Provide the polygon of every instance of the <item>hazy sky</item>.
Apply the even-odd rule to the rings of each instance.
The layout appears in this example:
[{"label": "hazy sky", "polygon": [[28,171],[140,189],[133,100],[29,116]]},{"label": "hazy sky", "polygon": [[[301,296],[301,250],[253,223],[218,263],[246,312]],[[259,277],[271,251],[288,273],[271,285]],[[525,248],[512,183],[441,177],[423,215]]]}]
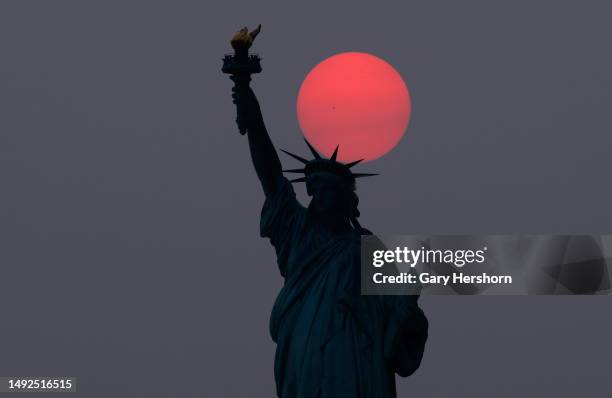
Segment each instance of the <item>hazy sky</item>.
[{"label": "hazy sky", "polygon": [[[253,81],[274,143],[293,152],[307,154],[295,116],[296,91],[308,71],[324,58],[342,51],[366,51],[387,60],[403,75],[412,96],[412,119],[404,139],[393,152],[358,169],[382,174],[359,182],[361,223],[377,233],[611,233],[609,172],[612,166],[610,16],[612,5],[604,1],[537,1],[285,2],[123,1],[5,1],[0,2],[0,244],[1,376],[78,376],[80,397],[271,397],[274,393],[273,366],[274,346],[267,331],[270,310],[281,283],[271,245],[259,237],[258,219],[263,197],[250,163],[246,139],[237,133],[229,79],[219,71],[233,32],[243,25],[264,25],[254,47],[262,56],[263,71]],[[609,297],[452,297],[423,297],[422,302],[432,329],[421,370],[399,383],[400,396],[433,397],[601,396],[610,391],[611,325]],[[296,163],[282,156],[285,166]]]}]

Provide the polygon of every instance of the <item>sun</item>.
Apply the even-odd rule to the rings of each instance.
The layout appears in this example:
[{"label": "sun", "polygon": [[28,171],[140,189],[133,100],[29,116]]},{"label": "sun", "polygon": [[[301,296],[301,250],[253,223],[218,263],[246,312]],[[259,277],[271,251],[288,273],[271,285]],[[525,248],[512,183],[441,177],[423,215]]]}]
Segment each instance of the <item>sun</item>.
[{"label": "sun", "polygon": [[339,144],[338,160],[346,162],[362,159],[369,161],[379,158],[394,148],[401,139],[407,128],[411,113],[411,102],[408,88],[401,76],[389,63],[371,54],[359,52],[346,52],[329,57],[318,64],[308,73],[299,90],[297,102],[297,115],[300,126],[306,138],[318,150],[328,157]]}]

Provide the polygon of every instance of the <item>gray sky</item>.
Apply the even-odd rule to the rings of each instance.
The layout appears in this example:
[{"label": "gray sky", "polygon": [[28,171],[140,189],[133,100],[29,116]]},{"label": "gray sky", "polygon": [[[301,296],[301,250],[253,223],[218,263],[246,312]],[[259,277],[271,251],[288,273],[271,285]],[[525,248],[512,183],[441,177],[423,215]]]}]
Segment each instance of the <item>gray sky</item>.
[{"label": "gray sky", "polygon": [[[273,141],[280,147],[306,154],[294,111],[297,91],[308,70],[326,57],[342,51],[367,51],[390,62],[404,77],[412,96],[412,118],[406,135],[395,151],[359,169],[383,174],[359,184],[363,225],[379,233],[610,233],[612,190],[606,182],[612,165],[610,16],[612,5],[603,1],[529,1],[343,2],[311,1],[299,3],[160,1],[1,1],[0,5],[0,198],[0,246],[1,376],[78,376],[81,396],[273,397],[273,344],[266,329],[273,301],[282,283],[269,242],[258,237],[258,219],[263,197],[249,159],[246,139],[237,133],[229,79],[219,71],[233,31],[244,25],[264,25],[254,47],[262,56],[263,73],[253,79]],[[610,389],[611,321],[609,297],[512,297],[424,297],[421,303],[431,322],[431,335],[422,367],[413,377],[399,381],[400,396],[600,396]]]}]

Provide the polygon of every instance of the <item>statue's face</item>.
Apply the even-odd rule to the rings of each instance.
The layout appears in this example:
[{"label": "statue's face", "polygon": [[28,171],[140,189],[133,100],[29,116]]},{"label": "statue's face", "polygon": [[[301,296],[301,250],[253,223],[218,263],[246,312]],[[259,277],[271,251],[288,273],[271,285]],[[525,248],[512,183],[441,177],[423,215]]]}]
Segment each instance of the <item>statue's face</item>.
[{"label": "statue's face", "polygon": [[341,215],[348,217],[350,210],[350,198],[352,193],[341,180],[336,177],[330,178],[326,176],[321,178],[313,178],[308,180],[308,189],[309,193],[312,197],[310,208],[315,212],[319,214],[332,214],[336,216]]}]

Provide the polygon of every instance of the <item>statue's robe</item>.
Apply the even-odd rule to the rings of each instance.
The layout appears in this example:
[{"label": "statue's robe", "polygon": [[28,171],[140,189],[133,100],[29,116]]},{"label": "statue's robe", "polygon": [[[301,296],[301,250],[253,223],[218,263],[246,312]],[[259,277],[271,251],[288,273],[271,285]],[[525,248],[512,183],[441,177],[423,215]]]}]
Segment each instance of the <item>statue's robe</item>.
[{"label": "statue's robe", "polygon": [[278,397],[284,398],[387,398],[396,396],[395,375],[408,376],[419,367],[427,337],[428,322],[418,305],[416,296],[360,296],[360,235],[353,230],[343,234],[334,234],[310,216],[308,210],[297,201],[292,187],[286,178],[280,177],[276,194],[266,199],[261,213],[261,236],[269,238],[276,251],[279,269],[284,279],[284,285],[275,302],[270,321],[271,336],[277,345],[274,370]]}]

